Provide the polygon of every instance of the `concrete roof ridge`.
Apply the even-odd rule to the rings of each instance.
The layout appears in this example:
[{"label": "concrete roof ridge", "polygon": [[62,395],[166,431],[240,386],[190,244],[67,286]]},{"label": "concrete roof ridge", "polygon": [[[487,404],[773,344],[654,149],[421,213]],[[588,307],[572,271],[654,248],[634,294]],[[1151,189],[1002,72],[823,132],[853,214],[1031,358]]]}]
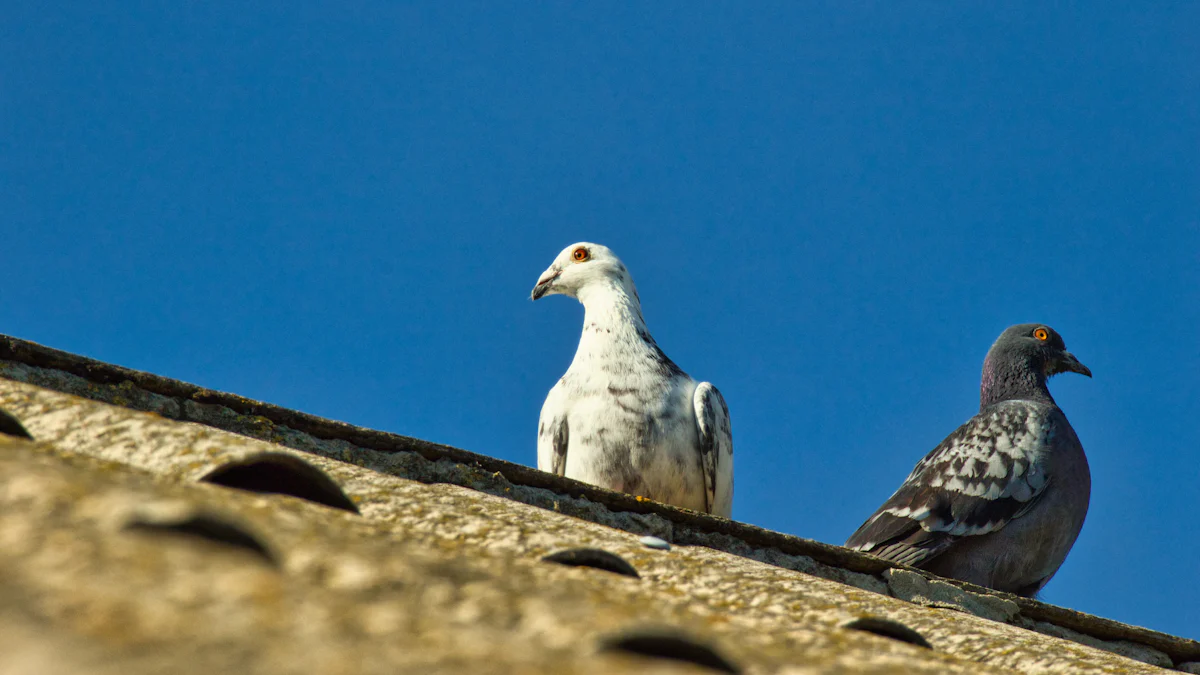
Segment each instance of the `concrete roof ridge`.
[{"label": "concrete roof ridge", "polygon": [[[1173,666],[1200,660],[1200,642],[950,580],[840,547],[665,505],[541,472],[534,468],[424,440],[356,426],[176,380],[95,360],[0,334],[0,377],[141,411],[158,413],[165,418],[195,423],[334,459],[348,447],[384,456],[411,452],[429,464],[402,476],[427,483],[446,482],[638,533],[659,535],[679,543],[700,545],[791,569],[795,569],[920,604],[948,607],[1120,653],[1125,645],[1136,654],[1141,646],[1165,654]],[[1154,655],[1139,660],[1154,662]]]}]

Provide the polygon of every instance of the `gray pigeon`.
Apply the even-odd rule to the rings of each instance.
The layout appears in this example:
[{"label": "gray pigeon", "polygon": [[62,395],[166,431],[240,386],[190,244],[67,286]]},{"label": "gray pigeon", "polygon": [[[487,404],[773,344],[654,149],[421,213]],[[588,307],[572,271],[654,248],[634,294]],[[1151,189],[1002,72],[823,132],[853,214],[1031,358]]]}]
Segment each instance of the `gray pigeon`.
[{"label": "gray pigeon", "polygon": [[728,518],[731,513],[733,485],[732,442],[728,410],[720,392],[711,383],[694,381],[664,354],[646,329],[636,288],[624,264],[605,246],[583,242],[566,247],[539,279],[531,294],[533,300],[556,293],[574,297],[585,307],[584,327],[573,362],[544,401],[538,427],[538,469],[604,487]]},{"label": "gray pigeon", "polygon": [[1083,526],[1090,499],[1090,474],[1084,451],[1071,425],[1048,391],[1047,378],[1068,371],[1090,376],[1092,372],[1067,351],[1060,335],[1045,324],[1021,324],[1005,329],[988,352],[982,371],[980,412],[956,430],[922,459],[899,489],[850,537],[845,546],[952,578],[1024,596],[1034,596],[1060,568]]}]

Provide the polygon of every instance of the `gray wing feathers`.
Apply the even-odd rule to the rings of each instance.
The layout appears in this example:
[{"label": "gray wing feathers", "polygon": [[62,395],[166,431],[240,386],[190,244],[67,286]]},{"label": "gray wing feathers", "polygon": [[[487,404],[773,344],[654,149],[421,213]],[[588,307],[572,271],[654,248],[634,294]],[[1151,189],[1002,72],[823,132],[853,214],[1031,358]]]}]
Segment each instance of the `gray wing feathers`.
[{"label": "gray wing feathers", "polygon": [[537,445],[539,470],[550,472],[561,476],[565,475],[567,454],[569,441],[569,430],[567,414],[557,404],[558,387],[554,387],[548,396],[543,406],[539,422]]},{"label": "gray wing feathers", "polygon": [[705,504],[708,512],[726,518],[731,516],[733,489],[733,449],[730,419],[727,406],[720,392],[707,381],[698,385],[693,396],[694,408],[697,422],[700,457],[705,485]]},{"label": "gray wing feathers", "polygon": [[559,420],[552,430],[552,454],[550,472],[561,476],[565,474],[566,462],[569,437],[569,430],[567,418],[564,417]]},{"label": "gray wing feathers", "polygon": [[1051,430],[1051,419],[1037,417],[1029,407],[1015,404],[998,407],[969,420],[929,453],[918,465],[897,492],[850,537],[845,546],[915,566],[939,556],[964,537],[984,535],[1004,528],[1008,523],[1027,514],[1038,502],[1051,481],[1040,461],[1041,451],[1048,446]]}]

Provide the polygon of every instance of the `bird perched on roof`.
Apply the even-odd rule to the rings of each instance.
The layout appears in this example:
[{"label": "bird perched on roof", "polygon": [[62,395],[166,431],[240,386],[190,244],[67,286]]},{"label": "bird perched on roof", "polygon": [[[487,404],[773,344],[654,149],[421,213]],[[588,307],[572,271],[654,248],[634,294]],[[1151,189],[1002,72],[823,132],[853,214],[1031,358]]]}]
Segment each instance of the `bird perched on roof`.
[{"label": "bird perched on roof", "polygon": [[920,461],[904,483],[846,542],[846,546],[886,559],[926,569],[939,575],[1025,596],[1035,595],[1059,569],[1081,530],[1090,500],[1090,473],[1082,444],[1046,386],[1048,377],[1070,371],[1091,377],[1091,372],[1072,355],[1057,332],[1043,324],[1019,324],[1004,330],[988,352],[982,371],[980,412],[952,433]]},{"label": "bird perched on roof", "polygon": [[731,429],[727,406],[720,392],[711,383],[694,381],[665,355],[648,332],[635,286],[626,266],[611,250],[601,245],[583,242],[566,247],[538,280],[530,296],[534,300],[557,293],[576,298],[585,308],[583,331],[571,366],[549,393],[541,410],[537,441],[539,469],[619,491],[728,518],[731,513],[733,478]]}]

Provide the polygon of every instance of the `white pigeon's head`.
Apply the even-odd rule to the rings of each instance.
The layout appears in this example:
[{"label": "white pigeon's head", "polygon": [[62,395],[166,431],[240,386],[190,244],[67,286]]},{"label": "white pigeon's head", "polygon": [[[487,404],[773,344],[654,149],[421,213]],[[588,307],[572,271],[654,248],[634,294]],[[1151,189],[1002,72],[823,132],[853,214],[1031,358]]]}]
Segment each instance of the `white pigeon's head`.
[{"label": "white pigeon's head", "polygon": [[546,295],[561,294],[583,300],[580,294],[597,287],[619,288],[632,298],[637,299],[636,291],[628,271],[619,258],[606,246],[585,242],[580,242],[567,247],[560,252],[553,262],[541,275],[531,293],[531,300],[537,300]]}]

